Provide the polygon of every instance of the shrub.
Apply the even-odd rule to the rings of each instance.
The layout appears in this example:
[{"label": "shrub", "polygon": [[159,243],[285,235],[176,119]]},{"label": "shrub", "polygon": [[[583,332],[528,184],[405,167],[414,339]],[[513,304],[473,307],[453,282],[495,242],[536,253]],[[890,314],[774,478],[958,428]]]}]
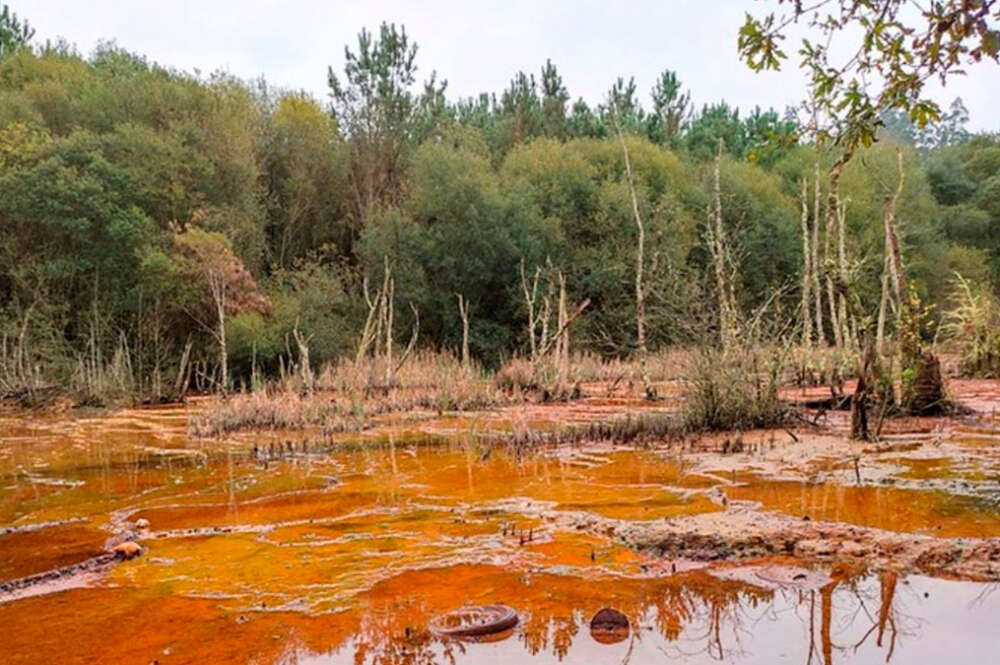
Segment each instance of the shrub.
[{"label": "shrub", "polygon": [[740,344],[728,350],[710,346],[703,347],[691,357],[689,368],[689,381],[686,387],[682,410],[682,417],[685,427],[690,430],[742,430],[773,427],[785,424],[791,417],[791,407],[779,395],[788,356],[787,349],[746,344]]},{"label": "shrub", "polygon": [[955,291],[956,306],[949,315],[945,330],[957,347],[960,355],[959,370],[962,375],[979,377],[994,378],[1000,376],[1000,301],[996,296],[958,276]]}]

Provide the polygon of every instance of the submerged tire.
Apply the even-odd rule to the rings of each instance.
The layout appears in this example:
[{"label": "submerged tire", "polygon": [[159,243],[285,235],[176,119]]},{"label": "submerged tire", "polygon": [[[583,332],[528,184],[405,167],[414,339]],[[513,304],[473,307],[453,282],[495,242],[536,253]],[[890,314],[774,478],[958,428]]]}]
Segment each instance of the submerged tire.
[{"label": "submerged tire", "polygon": [[429,625],[431,631],[440,636],[463,638],[489,636],[509,630],[515,627],[519,621],[517,613],[509,606],[494,604],[496,605],[471,606],[460,608],[434,618]]}]

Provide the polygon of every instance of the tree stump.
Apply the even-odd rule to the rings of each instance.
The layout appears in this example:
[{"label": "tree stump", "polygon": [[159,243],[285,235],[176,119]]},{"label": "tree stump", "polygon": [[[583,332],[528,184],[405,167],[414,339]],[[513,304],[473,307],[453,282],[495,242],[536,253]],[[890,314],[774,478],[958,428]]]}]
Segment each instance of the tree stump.
[{"label": "tree stump", "polygon": [[945,399],[940,364],[935,355],[929,352],[924,352],[916,362],[908,402],[909,410],[915,415],[933,415],[941,412],[945,404]]}]

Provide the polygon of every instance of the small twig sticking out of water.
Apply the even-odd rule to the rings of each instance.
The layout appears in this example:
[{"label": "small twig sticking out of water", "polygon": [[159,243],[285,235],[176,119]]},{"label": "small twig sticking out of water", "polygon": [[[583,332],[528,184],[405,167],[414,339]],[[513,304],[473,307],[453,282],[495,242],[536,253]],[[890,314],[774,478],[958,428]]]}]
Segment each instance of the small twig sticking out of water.
[{"label": "small twig sticking out of water", "polygon": [[853,458],[853,463],[856,477],[856,481],[859,486],[862,484],[859,468],[859,464],[860,456],[856,454]]},{"label": "small twig sticking out of water", "polygon": [[628,648],[622,662],[622,665],[628,665],[631,659],[633,649],[637,634],[637,630],[632,630],[632,632]]}]

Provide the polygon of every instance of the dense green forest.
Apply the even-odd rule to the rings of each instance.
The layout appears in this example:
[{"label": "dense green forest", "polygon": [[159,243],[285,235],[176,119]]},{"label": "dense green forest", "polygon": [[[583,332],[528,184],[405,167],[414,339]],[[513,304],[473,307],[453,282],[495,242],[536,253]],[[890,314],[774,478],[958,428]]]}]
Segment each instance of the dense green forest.
[{"label": "dense green forest", "polygon": [[[740,110],[722,101],[698,105],[669,69],[646,96],[629,77],[612,81],[603,104],[574,101],[551,61],[536,74],[517,72],[506,90],[454,101],[436,75],[423,76],[417,46],[401,27],[385,25],[348,46],[344,71],[330,71],[328,100],[219,74],[203,77],[172,69],[107,43],[85,57],[64,43],[33,43],[30,30],[8,13],[0,28],[0,394],[56,384],[84,391],[110,373],[126,377],[134,393],[148,399],[169,396],[198,378],[174,379],[185,364],[196,362],[203,379],[238,387],[258,371],[272,375],[300,356],[295,338],[307,339],[313,366],[355,353],[370,311],[367,302],[391,265],[396,336],[405,342],[419,316],[419,346],[457,351],[463,342],[460,300],[468,305],[468,342],[472,356],[489,367],[529,351],[527,291],[537,273],[543,293],[562,274],[570,303],[590,302],[572,331],[574,346],[607,356],[627,357],[637,349],[635,284],[637,229],[634,213],[644,219],[647,343],[651,349],[706,340],[718,329],[711,246],[716,156],[720,144],[718,206],[729,245],[726,264],[736,305],[745,312],[764,304],[793,311],[802,300],[803,226],[818,232],[820,265],[834,262],[836,232],[825,215],[826,173],[835,156],[829,147],[807,143],[797,110]],[[937,322],[952,308],[957,274],[993,293],[1000,281],[1000,135],[970,133],[960,99],[939,122],[918,129],[902,114],[884,114],[878,141],[848,162],[840,184],[847,273],[867,312],[878,309],[883,261],[883,206],[899,180],[897,153],[906,172],[897,212],[908,279]],[[635,179],[634,212],[625,155]],[[821,337],[834,343],[828,319]]]}]

